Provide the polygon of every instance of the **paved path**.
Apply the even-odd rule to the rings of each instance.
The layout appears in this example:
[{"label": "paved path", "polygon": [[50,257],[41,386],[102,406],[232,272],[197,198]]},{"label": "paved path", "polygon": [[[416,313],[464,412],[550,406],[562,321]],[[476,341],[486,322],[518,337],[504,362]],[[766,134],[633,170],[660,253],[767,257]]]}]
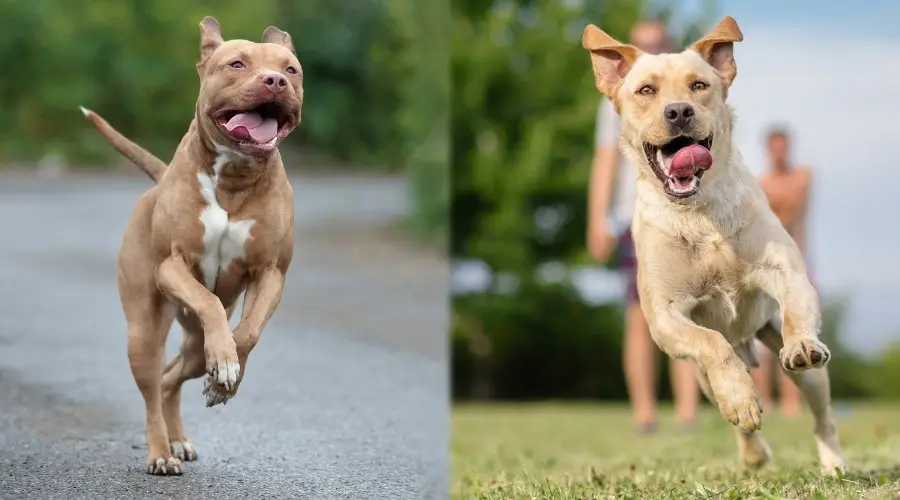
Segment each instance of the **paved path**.
[{"label": "paved path", "polygon": [[[404,184],[398,179],[294,177],[298,242],[284,300],[252,356],[240,394],[225,407],[204,408],[200,380],[186,383],[183,403],[186,427],[199,448],[200,460],[188,463],[183,477],[157,478],[144,474],[143,404],[129,371],[125,354],[125,327],[115,286],[115,259],[122,230],[134,202],[151,181],[138,176],[94,175],[42,180],[20,175],[0,173],[0,498],[5,499],[316,499],[423,499],[446,498],[449,436],[446,325],[447,264],[442,259],[402,244],[384,228],[406,210]],[[168,341],[168,352],[175,352],[181,332],[175,327]]]}]

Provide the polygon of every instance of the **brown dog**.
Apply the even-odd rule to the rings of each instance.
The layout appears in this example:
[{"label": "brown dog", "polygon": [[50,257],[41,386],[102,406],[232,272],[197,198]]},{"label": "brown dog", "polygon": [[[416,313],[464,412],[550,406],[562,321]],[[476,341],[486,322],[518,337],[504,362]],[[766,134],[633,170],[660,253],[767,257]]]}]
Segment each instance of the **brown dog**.
[{"label": "brown dog", "polygon": [[[209,16],[201,22],[201,58],[197,66],[201,83],[195,117],[168,167],[164,163],[114,130],[101,117],[83,108],[84,113],[117,150],[137,164],[158,183],[140,198],[125,230],[118,266],[119,291],[129,330],[128,353],[131,371],[146,403],[147,472],[158,475],[182,474],[182,461],[197,459],[196,449],[183,430],[180,413],[181,384],[207,373],[204,391],[208,407],[234,398],[245,371],[247,358],[279,302],[293,251],[294,214],[292,193],[277,146],[299,124],[302,101],[302,73],[289,35],[272,26],[264,30],[261,44],[243,40],[223,41],[217,21]],[[164,343],[174,317],[184,328],[180,353],[164,365]],[[232,332],[228,321],[240,294],[246,292],[241,320]]]}]

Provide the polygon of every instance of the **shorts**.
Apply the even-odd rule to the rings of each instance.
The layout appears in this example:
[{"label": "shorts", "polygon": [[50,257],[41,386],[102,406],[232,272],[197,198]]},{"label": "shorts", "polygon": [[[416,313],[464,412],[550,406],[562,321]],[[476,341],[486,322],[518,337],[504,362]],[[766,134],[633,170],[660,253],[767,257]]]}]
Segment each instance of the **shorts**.
[{"label": "shorts", "polygon": [[625,303],[629,306],[639,302],[639,298],[637,286],[637,261],[635,248],[633,238],[630,230],[625,230],[619,237],[618,241],[619,265],[625,281]]}]

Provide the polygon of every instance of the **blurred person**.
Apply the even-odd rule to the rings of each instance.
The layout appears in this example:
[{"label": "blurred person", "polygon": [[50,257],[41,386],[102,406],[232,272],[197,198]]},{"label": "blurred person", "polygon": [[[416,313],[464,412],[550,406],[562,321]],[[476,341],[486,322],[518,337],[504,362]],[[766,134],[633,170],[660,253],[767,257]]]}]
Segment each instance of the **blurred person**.
[{"label": "blurred person", "polygon": [[[589,186],[588,229],[587,239],[590,252],[599,261],[607,261],[614,248],[618,247],[621,259],[621,266],[627,280],[623,362],[627,388],[638,431],[643,434],[655,432],[656,428],[656,369],[658,361],[657,347],[653,342],[640,306],[637,287],[635,250],[630,230],[636,197],[636,169],[619,151],[620,119],[611,101],[604,96],[598,110],[595,143],[595,152]],[[700,398],[699,386],[695,377],[695,368],[689,361],[670,359],[670,370],[677,420],[686,431],[693,427]],[[647,53],[672,52],[674,48],[662,22],[655,20],[647,20],[635,24],[630,35],[630,43]]]},{"label": "blurred person", "polygon": [[[805,259],[806,255],[806,220],[812,177],[811,169],[807,166],[799,165],[791,165],[790,150],[790,133],[786,127],[772,127],[765,137],[765,146],[769,161],[768,169],[762,176],[760,181],[772,209],[787,231],[794,239]],[[753,372],[753,377],[763,400],[765,411],[773,408],[772,379],[773,371],[777,369],[777,381],[780,400],[779,410],[784,416],[791,417],[798,416],[802,411],[802,400],[800,391],[780,367],[773,367],[773,357],[770,351],[757,343],[761,366]]]}]

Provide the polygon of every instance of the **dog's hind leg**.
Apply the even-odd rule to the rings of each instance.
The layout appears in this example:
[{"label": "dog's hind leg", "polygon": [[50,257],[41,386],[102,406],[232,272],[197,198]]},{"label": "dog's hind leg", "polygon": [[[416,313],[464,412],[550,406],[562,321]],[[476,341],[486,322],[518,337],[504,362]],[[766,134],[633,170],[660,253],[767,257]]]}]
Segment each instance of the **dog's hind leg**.
[{"label": "dog's hind leg", "polygon": [[[791,371],[785,370],[785,372],[799,388],[804,396],[814,417],[814,434],[823,473],[834,475],[836,470],[844,471],[844,458],[838,435],[837,427],[831,406],[830,385],[827,369],[823,367],[801,371]],[[779,354],[783,346],[783,341],[780,333],[772,324],[768,324],[755,334],[775,355]]]},{"label": "dog's hind leg", "polygon": [[196,448],[185,433],[181,418],[181,388],[185,381],[201,377],[205,372],[204,341],[202,328],[194,329],[183,327],[182,339],[179,352],[168,363],[162,376],[162,406],[168,433],[169,445],[174,456],[185,461],[196,460],[197,456]]},{"label": "dog's hind leg", "polygon": [[[181,390],[184,382],[202,377],[205,373],[204,337],[201,325],[194,317],[181,320],[182,326],[182,340],[179,351],[167,364],[162,377],[162,399],[163,409],[172,455],[184,461],[191,461],[196,460],[198,456],[196,447],[187,435],[184,429],[181,417]],[[226,310],[227,316],[230,317],[234,309],[234,305]]]},{"label": "dog's hind leg", "polygon": [[161,378],[164,359],[165,341],[174,316],[174,306],[155,290],[143,292],[135,289],[127,289],[127,296],[123,288],[123,308],[128,326],[128,358],[133,376],[145,402],[146,418],[146,438],[148,447],[147,472],[156,475],[180,475],[183,471],[182,462],[171,454],[169,444],[168,433],[162,410],[161,393]]}]

